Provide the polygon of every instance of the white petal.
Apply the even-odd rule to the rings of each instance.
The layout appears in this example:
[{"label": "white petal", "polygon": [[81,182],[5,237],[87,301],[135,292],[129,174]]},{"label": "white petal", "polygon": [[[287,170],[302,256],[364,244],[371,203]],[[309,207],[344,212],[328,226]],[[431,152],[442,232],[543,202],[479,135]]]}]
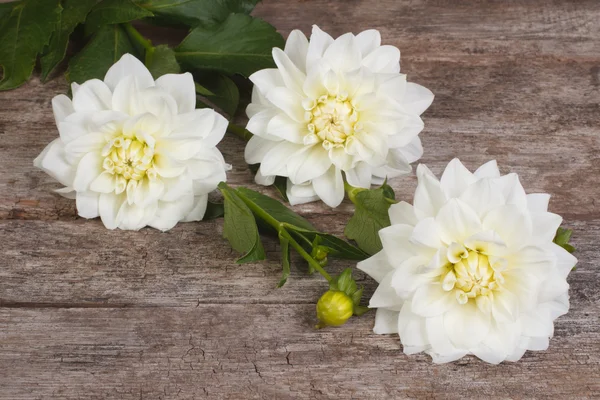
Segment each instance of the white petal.
[{"label": "white petal", "polygon": [[530,212],[547,212],[550,198],[550,195],[545,193],[533,193],[526,195],[527,201],[527,207]]},{"label": "white petal", "polygon": [[196,108],[196,96],[193,75],[188,72],[183,74],[167,74],[160,77],[156,80],[156,86],[168,93],[174,98],[177,104],[179,114],[191,112]]},{"label": "white petal", "polygon": [[194,192],[191,179],[187,174],[183,174],[171,179],[163,179],[164,184],[165,186],[163,196],[159,199],[164,203],[169,203],[174,202],[184,197],[190,197]]},{"label": "white petal", "polygon": [[497,164],[496,160],[491,160],[478,168],[474,173],[475,176],[480,179],[485,178],[495,178],[500,177],[500,173]]},{"label": "white petal", "polygon": [[288,37],[285,46],[284,51],[290,59],[300,71],[306,73],[306,58],[308,50],[309,43],[307,38],[301,31],[296,29],[291,32]]},{"label": "white petal", "polygon": [[272,148],[278,144],[278,142],[270,141],[257,136],[252,136],[246,145],[244,155],[246,163],[250,164],[254,164],[261,163],[266,155]]},{"label": "white petal", "polygon": [[550,246],[552,252],[556,257],[556,267],[559,272],[561,277],[566,278],[575,266],[577,262],[577,258],[560,246],[556,245],[555,243],[551,243]]},{"label": "white petal", "polygon": [[371,257],[365,260],[361,261],[357,264],[357,268],[361,270],[367,274],[376,281],[379,282],[390,272],[394,269],[388,262],[388,259],[384,251],[380,251]]},{"label": "white petal", "polygon": [[99,213],[103,223],[107,229],[116,229],[120,222],[117,218],[119,210],[125,199],[125,195],[115,195],[114,193],[106,194],[102,193],[99,198]]},{"label": "white petal", "polygon": [[460,349],[468,349],[476,347],[485,339],[490,329],[490,320],[489,316],[482,313],[477,307],[473,301],[457,307],[444,314],[444,328],[446,333],[452,342],[454,346]]},{"label": "white petal", "polygon": [[275,108],[264,108],[258,112],[251,116],[249,114],[249,120],[246,126],[246,129],[255,135],[260,136],[266,139],[274,141],[278,141],[283,140],[279,137],[270,135],[267,132],[268,125],[271,120],[281,112]]},{"label": "white petal", "polygon": [[343,201],[345,192],[344,189],[344,185],[342,175],[340,170],[332,166],[329,170],[319,177],[313,180],[313,186],[316,193],[323,202],[329,206],[335,208]]},{"label": "white petal", "polygon": [[389,334],[398,333],[398,317],[399,313],[397,311],[393,311],[381,308],[376,310],[375,324],[373,330],[374,334]]},{"label": "white petal", "polygon": [[186,167],[182,162],[176,160],[167,154],[163,153],[161,154],[155,154],[154,159],[154,168],[159,175],[166,178],[171,178],[176,177],[180,175],[185,171]]},{"label": "white petal", "polygon": [[390,219],[392,225],[399,224],[406,224],[411,226],[415,226],[418,222],[414,212],[413,206],[408,203],[402,200],[401,202],[391,205],[388,212]]},{"label": "white petal", "polygon": [[423,317],[434,317],[442,314],[453,308],[459,306],[452,291],[447,292],[443,290],[441,284],[437,283],[432,283],[430,284],[425,284],[417,288],[412,299],[412,305],[411,309],[413,313],[417,314]]},{"label": "white petal", "polygon": [[547,212],[542,212],[540,213],[536,212],[531,214],[532,226],[532,239],[534,244],[542,244],[552,242],[555,235],[562,222],[562,217],[556,214]]},{"label": "white petal", "polygon": [[322,57],[325,51],[333,41],[333,39],[331,36],[324,32],[315,25],[313,25],[312,32],[309,43],[306,62],[307,68],[307,73],[310,73],[310,68],[318,62]]},{"label": "white petal", "polygon": [[453,361],[465,355],[469,351],[461,349],[457,349],[452,343],[446,332],[444,325],[444,315],[438,315],[438,316],[426,319],[426,327],[428,340],[432,349],[426,352],[432,356],[434,362],[440,363]]},{"label": "white petal", "polygon": [[119,82],[128,76],[134,76],[140,89],[146,88],[154,85],[154,79],[143,63],[135,57],[130,54],[124,54],[119,61],[109,68],[105,76],[104,81],[112,91],[116,88]]},{"label": "white petal", "polygon": [[[264,94],[268,93],[271,90],[276,87],[284,86],[284,82],[280,73],[277,68],[270,68],[261,70],[260,70],[252,74],[249,78],[254,85],[255,90],[257,89]],[[254,98],[254,92],[253,95]]]},{"label": "white petal", "polygon": [[405,350],[405,353],[410,354],[406,352],[407,347],[410,348],[423,348],[429,345],[427,334],[425,319],[411,312],[412,306],[410,302],[405,302],[403,305],[398,317],[398,327],[397,327],[400,338]]},{"label": "white petal", "polygon": [[[404,116],[404,117],[396,122],[397,127],[392,131],[397,132],[388,137],[389,146],[394,148],[401,147],[409,146],[416,139],[418,139],[418,135],[424,128],[424,122],[419,116],[415,115]],[[413,150],[406,149],[411,153],[409,154],[417,153],[418,157],[414,161],[422,156],[422,146],[419,141],[414,148]]]},{"label": "white petal", "polygon": [[76,193],[72,187],[68,186],[67,187],[56,189],[53,191],[64,197],[73,200],[77,199],[76,198]]},{"label": "white petal", "polygon": [[158,208],[156,212],[156,216],[148,225],[153,227],[162,231],[166,231],[172,228],[181,220],[193,210],[194,202],[194,196],[191,194],[184,196],[177,200],[169,202],[159,201],[158,204]]},{"label": "white petal", "polygon": [[404,98],[401,103],[407,112],[414,113],[414,114],[421,115],[431,104],[434,98],[433,93],[428,89],[420,85],[408,81]]},{"label": "white petal", "polygon": [[201,221],[206,211],[208,200],[208,195],[204,195],[200,196],[194,196],[194,204],[192,209],[182,220],[182,222]]},{"label": "white petal", "polygon": [[435,219],[439,230],[440,238],[448,245],[453,242],[462,243],[465,239],[474,234],[481,231],[481,221],[477,214],[465,203],[458,199],[450,199],[448,203],[443,206],[438,213]]},{"label": "white petal", "polygon": [[299,185],[294,185],[288,178],[286,189],[286,195],[291,205],[305,204],[306,203],[319,200],[319,197],[314,190],[312,182]]},{"label": "white petal", "polygon": [[75,112],[73,106],[72,101],[66,95],[63,94],[55,96],[52,100],[52,106],[56,124],[58,126],[60,122],[64,121],[64,119]]},{"label": "white petal", "polygon": [[34,166],[42,170],[65,186],[71,186],[75,175],[75,169],[66,161],[65,156],[64,145],[60,138],[59,138],[52,141],[33,162]]},{"label": "white petal", "polygon": [[459,196],[460,200],[469,205],[481,219],[483,218],[489,210],[503,205],[505,202],[501,189],[498,185],[494,185],[493,179],[481,179],[473,183]]},{"label": "white petal", "polygon": [[392,74],[399,73],[400,69],[400,52],[398,48],[389,45],[385,45],[375,49],[362,59],[362,65],[368,68],[370,71],[380,73],[387,73]]},{"label": "white petal", "polygon": [[131,116],[134,116],[143,112],[144,105],[143,104],[144,100],[141,94],[141,88],[139,87],[135,77],[130,75],[118,82],[113,92],[111,105],[112,109],[116,110]]},{"label": "white petal", "polygon": [[324,51],[323,58],[332,69],[334,71],[351,71],[359,68],[362,60],[361,52],[355,41],[354,35],[350,33],[347,33],[335,39],[335,41]]},{"label": "white petal", "polygon": [[105,83],[97,79],[91,79],[80,85],[77,91],[73,96],[73,109],[78,112],[85,111],[91,111],[110,110],[112,107],[112,93]]},{"label": "white petal", "polygon": [[403,299],[397,295],[396,291],[392,288],[391,283],[393,272],[394,271],[390,271],[386,276],[384,276],[376,290],[372,296],[369,303],[369,308],[390,308],[399,310],[403,303]]},{"label": "white petal", "polygon": [[302,106],[302,97],[292,90],[286,87],[277,87],[269,91],[266,98],[275,106],[284,112],[288,116],[297,122],[304,122],[304,110]]},{"label": "white petal", "polygon": [[126,230],[138,230],[146,226],[153,219],[156,212],[157,202],[154,202],[145,207],[141,207],[135,204],[130,204],[126,201],[124,201],[121,206],[117,215],[117,220],[119,220],[119,229]]},{"label": "white petal", "polygon": [[420,285],[427,284],[428,277],[423,274],[424,271],[427,267],[428,259],[421,256],[417,256],[403,260],[396,260],[395,265],[397,265],[392,278],[391,285],[402,298],[410,298],[410,297]]},{"label": "white petal", "polygon": [[355,38],[356,44],[360,51],[363,58],[379,47],[380,47],[381,43],[381,37],[379,31],[374,29],[371,29],[360,32]]},{"label": "white petal", "polygon": [[525,212],[527,209],[527,199],[526,194],[519,180],[518,174],[513,173],[509,174],[496,179],[497,184],[501,185],[504,195],[506,204],[512,204],[516,205],[519,209]]},{"label": "white petal", "polygon": [[371,185],[371,180],[372,176],[371,171],[371,167],[367,163],[363,162],[358,162],[354,168],[345,171],[346,181],[347,179],[348,184],[354,187],[369,189]]},{"label": "white petal", "polygon": [[448,199],[459,197],[476,179],[472,173],[462,164],[458,158],[454,158],[446,167],[441,177],[440,182],[443,191],[444,191]]},{"label": "white petal", "polygon": [[88,153],[92,152],[99,153],[106,144],[107,142],[105,134],[101,133],[92,133],[80,136],[69,142],[65,145],[65,152],[73,154],[79,156]]},{"label": "white petal", "polygon": [[[287,162],[288,174],[289,179],[295,184],[299,184],[311,180],[319,178],[325,174],[332,166],[331,160],[329,158],[326,150],[320,145],[315,145],[305,151],[292,156]],[[336,182],[332,181],[329,183],[333,184]],[[330,169],[336,169],[335,167]]]},{"label": "white petal", "polygon": [[443,246],[441,239],[441,233],[440,228],[434,218],[430,217],[419,221],[412,231],[410,238],[410,242],[416,244],[434,249],[438,249]]},{"label": "white petal", "polygon": [[506,205],[490,210],[481,222],[485,230],[492,230],[499,234],[502,240],[506,242],[509,248],[513,248],[517,249],[528,243],[532,230],[532,224],[530,216],[523,213],[516,205]]},{"label": "white petal", "polygon": [[286,165],[288,161],[293,155],[302,153],[309,149],[308,147],[285,141],[281,141],[272,147],[263,157],[261,165],[261,172],[265,175],[274,175],[287,176],[287,170]]},{"label": "white petal", "polygon": [[[421,158],[423,154],[423,147],[420,139],[418,136],[413,138],[409,144],[403,146],[399,149],[405,158],[409,163],[413,163]],[[390,147],[396,147],[390,144]]]},{"label": "white petal", "polygon": [[260,185],[267,186],[274,184],[276,177],[277,176],[271,175],[263,175],[259,168],[255,176],[255,182]]},{"label": "white petal", "polygon": [[[548,313],[542,311],[540,309],[521,316],[521,322],[523,330],[522,332],[524,336],[544,338],[552,337],[554,332],[553,321]],[[530,346],[528,348],[533,350]]]},{"label": "white petal", "polygon": [[88,190],[91,183],[103,172],[102,167],[103,158],[98,153],[92,152],[85,155],[78,164],[73,183],[73,188],[78,192],[84,192]]},{"label": "white petal", "polygon": [[441,188],[440,183],[424,164],[420,164],[417,169],[418,184],[415,192],[414,201],[415,212],[419,218],[434,217],[443,204],[446,202],[446,198]]},{"label": "white petal", "polygon": [[413,232],[413,227],[408,225],[400,224],[396,224],[383,228],[378,232],[383,247],[383,251],[387,256],[388,260],[391,265],[397,266],[402,262],[418,254],[416,248],[409,240]]},{"label": "white petal", "polygon": [[115,176],[107,171],[104,171],[96,178],[91,182],[89,189],[94,192],[101,193],[112,193],[115,189]]},{"label": "white petal", "polygon": [[76,206],[78,213],[78,215],[84,218],[95,218],[99,216],[99,196],[97,193],[85,192],[78,192],[76,195]]},{"label": "white petal", "polygon": [[494,298],[492,302],[492,315],[498,323],[508,323],[515,322],[519,316],[519,304],[518,297],[514,294],[507,290],[502,290],[494,293]]},{"label": "white petal", "polygon": [[297,65],[290,59],[286,53],[275,46],[272,51],[273,59],[277,66],[283,80],[286,86],[300,94],[304,91],[302,89],[304,81],[306,77],[305,73],[301,71]]},{"label": "white petal", "polygon": [[308,132],[306,128],[306,125],[295,121],[286,115],[284,114],[278,114],[271,118],[267,125],[266,131],[268,135],[281,138],[290,142],[299,144],[303,144],[303,138]]}]

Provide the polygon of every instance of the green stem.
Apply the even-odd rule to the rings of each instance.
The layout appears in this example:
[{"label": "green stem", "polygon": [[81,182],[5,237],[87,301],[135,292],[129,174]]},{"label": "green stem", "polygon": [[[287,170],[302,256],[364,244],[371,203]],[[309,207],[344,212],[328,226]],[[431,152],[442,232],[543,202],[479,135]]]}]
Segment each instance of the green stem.
[{"label": "green stem", "polygon": [[327,273],[317,261],[307,252],[303,248],[286,229],[286,224],[280,222],[265,212],[253,202],[237,191],[237,194],[252,211],[256,216],[260,218],[275,229],[278,233],[279,236],[285,238],[289,243],[309,264],[312,267],[317,271],[329,282],[332,280],[331,276]]},{"label": "green stem", "polygon": [[362,188],[354,187],[350,185],[344,180],[344,186],[346,193],[351,201],[352,203],[356,204],[356,195],[361,192],[367,190],[367,189]]},{"label": "green stem", "polygon": [[152,45],[151,41],[147,39],[142,35],[129,23],[122,24],[123,25],[128,34],[131,39],[143,47],[146,52],[148,57],[148,53],[154,53],[154,48]]},{"label": "green stem", "polygon": [[242,139],[248,142],[253,135],[253,134],[244,128],[232,123],[229,123],[227,130]]}]

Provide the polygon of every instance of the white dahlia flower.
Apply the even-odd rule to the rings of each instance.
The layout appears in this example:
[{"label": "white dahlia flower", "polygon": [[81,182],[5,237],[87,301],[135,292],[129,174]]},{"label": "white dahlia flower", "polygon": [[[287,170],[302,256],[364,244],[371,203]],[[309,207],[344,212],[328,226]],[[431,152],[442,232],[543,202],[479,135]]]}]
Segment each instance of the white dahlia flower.
[{"label": "white dahlia flower", "polygon": [[222,138],[227,128],[227,120],[210,109],[195,110],[196,98],[193,79],[190,73],[164,75],[155,81],[143,63],[128,53],[109,69],[103,81],[94,78],[80,85],[72,84],[73,100],[64,95],[57,96],[51,101],[60,137],[51,142],[33,163],[66,187],[56,191],[69,198],[75,198],[78,214],[86,219],[100,216],[106,228],[137,230],[147,225],[162,230],[171,229],[178,221],[194,221],[202,219],[207,205],[207,194],[216,188],[218,183],[225,180],[227,167],[216,145]]},{"label": "white dahlia flower", "polygon": [[315,25],[309,42],[302,32],[295,30],[289,35],[284,50],[273,48],[273,57],[278,68],[259,70],[250,77],[254,87],[251,104],[247,108],[248,121],[247,129],[255,135],[248,143],[245,152],[246,163],[261,165],[256,177],[257,184],[271,185],[277,175],[287,177],[287,194],[292,205],[320,199],[333,208],[339,205],[344,197],[343,172],[348,183],[354,187],[369,188],[372,183],[379,184],[385,179],[411,172],[410,163],[419,159],[423,151],[418,135],[424,125],[419,115],[427,109],[433,100],[433,94],[426,88],[406,81],[406,75],[400,73],[400,51],[394,46],[382,46],[379,31],[369,30],[356,35],[348,33],[334,39]]},{"label": "white dahlia flower", "polygon": [[495,161],[488,162],[471,174],[457,158],[449,163],[440,181],[423,164],[417,168],[418,182],[413,205],[403,202],[391,206],[389,214],[392,225],[379,231],[384,250],[357,265],[380,284],[370,300],[370,307],[377,309],[374,332],[379,334],[398,333],[406,355],[424,351],[437,363],[450,362],[471,353],[489,363],[519,360],[526,350],[546,350],[553,333],[553,320],[569,311],[569,302],[567,276],[576,263],[577,259],[552,241],[562,217],[547,211],[550,196],[546,194],[526,194],[516,174],[500,175]]}]

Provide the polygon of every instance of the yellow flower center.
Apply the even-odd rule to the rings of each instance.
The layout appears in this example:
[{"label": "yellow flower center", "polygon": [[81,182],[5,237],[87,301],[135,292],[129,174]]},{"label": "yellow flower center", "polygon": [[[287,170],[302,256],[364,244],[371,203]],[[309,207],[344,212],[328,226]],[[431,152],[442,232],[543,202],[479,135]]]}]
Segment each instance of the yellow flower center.
[{"label": "yellow flower center", "polygon": [[448,248],[448,258],[450,262],[447,267],[447,272],[441,276],[441,281],[443,290],[448,291],[454,291],[459,304],[465,304],[472,299],[476,302],[479,308],[483,311],[489,310],[490,302],[493,298],[493,292],[501,289],[501,286],[504,281],[501,271],[504,265],[502,259],[496,260],[494,264],[490,263],[490,259],[487,255],[475,250],[469,249],[455,243]]},{"label": "yellow flower center", "polygon": [[135,185],[147,175],[151,178],[157,173],[153,169],[154,150],[146,143],[135,137],[128,137],[121,135],[108,142],[101,155],[104,156],[103,165],[104,170],[115,176],[115,189],[117,194],[123,192],[127,187],[130,181],[135,181]]},{"label": "yellow flower center", "polygon": [[305,118],[307,122],[308,135],[305,139],[306,144],[316,143],[320,141],[326,150],[335,147],[344,147],[347,139],[362,129],[362,125],[359,121],[359,114],[350,101],[346,93],[341,93],[335,96],[331,95],[323,95],[316,100],[305,100],[303,104],[306,111]]}]

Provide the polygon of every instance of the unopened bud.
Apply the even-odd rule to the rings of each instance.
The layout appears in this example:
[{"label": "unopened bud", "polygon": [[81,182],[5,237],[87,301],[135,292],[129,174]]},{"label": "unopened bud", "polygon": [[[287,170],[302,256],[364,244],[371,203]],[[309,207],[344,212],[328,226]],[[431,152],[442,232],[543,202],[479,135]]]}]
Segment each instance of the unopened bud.
[{"label": "unopened bud", "polygon": [[346,293],[335,290],[329,290],[322,295],[318,302],[316,307],[317,311],[317,317],[319,321],[317,328],[322,328],[326,326],[339,326],[344,324],[353,314],[353,309],[354,307],[352,299]]},{"label": "unopened bud", "polygon": [[328,248],[323,246],[314,246],[312,250],[311,255],[321,266],[326,267],[327,263]]}]

